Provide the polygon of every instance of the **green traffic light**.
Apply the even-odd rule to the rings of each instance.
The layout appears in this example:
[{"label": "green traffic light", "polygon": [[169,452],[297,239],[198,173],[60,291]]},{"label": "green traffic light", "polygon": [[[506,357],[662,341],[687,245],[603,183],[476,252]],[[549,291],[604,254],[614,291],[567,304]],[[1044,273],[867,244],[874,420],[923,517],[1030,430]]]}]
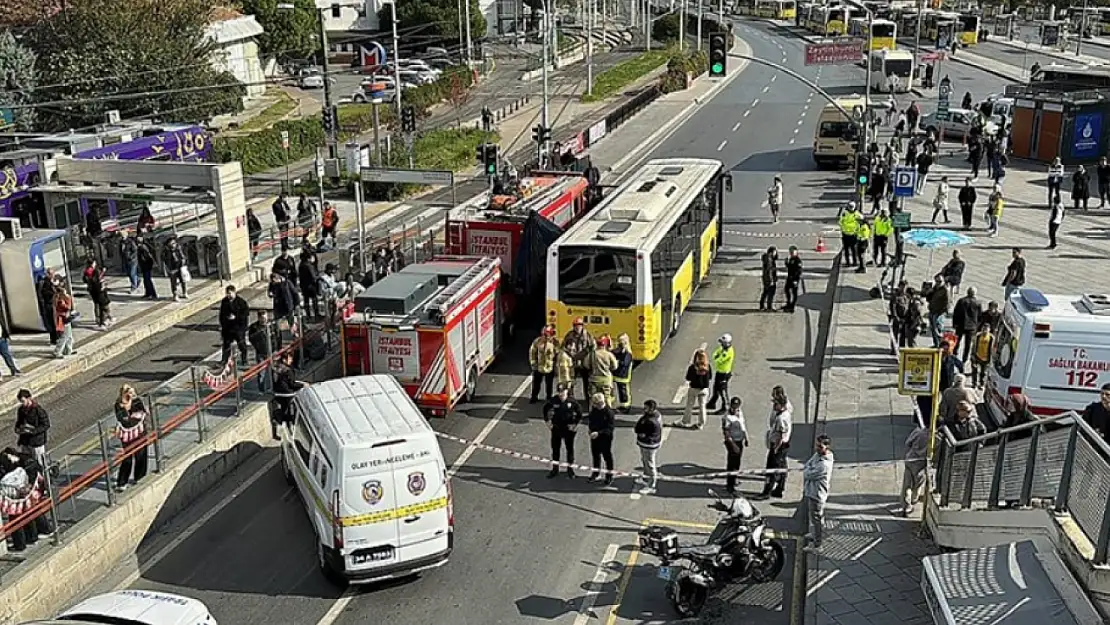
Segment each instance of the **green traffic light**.
[{"label": "green traffic light", "polygon": [[714,63],[711,68],[713,73],[722,73],[724,69],[723,64],[719,63]]},{"label": "green traffic light", "polygon": [[869,179],[865,176],[859,176],[859,184],[863,185],[867,184],[868,180]]}]

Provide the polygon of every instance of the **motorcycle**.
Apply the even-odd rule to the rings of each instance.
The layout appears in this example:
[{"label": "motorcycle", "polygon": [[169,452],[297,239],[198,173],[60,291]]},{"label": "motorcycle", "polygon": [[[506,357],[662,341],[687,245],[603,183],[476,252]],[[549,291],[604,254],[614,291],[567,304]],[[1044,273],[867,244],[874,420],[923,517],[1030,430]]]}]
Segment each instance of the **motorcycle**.
[{"label": "motorcycle", "polygon": [[[677,530],[666,526],[649,526],[639,532],[640,550],[661,559],[657,576],[667,581],[666,594],[678,614],[684,618],[696,616],[704,607],[711,592],[726,585],[745,582],[762,583],[776,579],[784,568],[785,554],[781,543],[769,536],[761,515],[745,498],[735,497],[726,504],[712,489],[708,493],[716,500],[707,506],[723,514],[704,544],[680,546]],[[678,561],[687,561],[687,566],[671,566]]]}]

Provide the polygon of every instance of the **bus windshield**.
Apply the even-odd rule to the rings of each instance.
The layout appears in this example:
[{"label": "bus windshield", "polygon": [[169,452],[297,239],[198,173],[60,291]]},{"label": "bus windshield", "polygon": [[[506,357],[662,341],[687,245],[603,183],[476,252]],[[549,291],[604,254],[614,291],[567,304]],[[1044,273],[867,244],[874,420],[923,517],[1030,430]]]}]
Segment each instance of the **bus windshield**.
[{"label": "bus windshield", "polygon": [[845,13],[843,9],[831,9],[828,13],[827,21],[829,22],[838,21],[843,22],[845,19]]},{"label": "bus windshield", "polygon": [[826,139],[837,139],[854,140],[858,137],[857,125],[849,121],[845,120],[843,121],[825,121],[821,123],[819,130],[819,138]]},{"label": "bus windshield", "polygon": [[569,306],[590,306],[610,308],[629,308],[636,304],[635,280],[637,263],[635,251],[606,248],[560,247],[559,252],[559,301]]},{"label": "bus windshield", "polygon": [[962,15],[958,21],[960,32],[977,32],[979,29],[979,17],[974,15]]},{"label": "bus windshield", "polygon": [[878,38],[888,38],[894,36],[895,26],[893,23],[888,24],[884,23],[875,23],[872,27],[872,36]]},{"label": "bus windshield", "polygon": [[893,74],[902,78],[907,78],[911,75],[912,67],[912,61],[909,59],[887,59],[884,63],[884,75],[887,76]]}]

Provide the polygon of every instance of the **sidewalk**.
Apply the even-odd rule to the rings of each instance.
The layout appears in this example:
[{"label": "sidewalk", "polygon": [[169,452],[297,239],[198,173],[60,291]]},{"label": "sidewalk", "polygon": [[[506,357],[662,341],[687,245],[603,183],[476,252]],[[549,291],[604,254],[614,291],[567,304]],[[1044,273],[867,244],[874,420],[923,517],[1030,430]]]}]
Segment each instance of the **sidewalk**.
[{"label": "sidewalk", "polygon": [[[929,623],[920,590],[920,558],[936,551],[932,544],[918,537],[920,506],[912,521],[898,517],[901,465],[837,471],[828,505],[829,535],[822,553],[809,561],[808,623],[835,624]],[[867,293],[881,275],[873,268],[865,275],[846,268],[841,274],[833,316],[834,328],[821,385],[827,433],[831,436],[839,470],[858,462],[900,460],[913,417],[911,400],[896,394],[896,359],[891,355],[884,304]],[[967,265],[962,287],[976,287],[983,302],[1002,299],[1001,281],[1014,246],[1022,247],[1028,263],[1028,286],[1058,293],[1075,294],[1102,289],[1110,268],[1110,210],[1083,212],[1069,211],[1060,232],[1060,247],[1054,251],[1045,251],[1047,220],[1045,174],[1011,167],[1003,186],[1007,199],[999,237],[986,238],[982,215],[991,181],[976,181],[980,199],[970,235],[975,243],[960,249]],[[934,252],[910,250],[906,279],[913,286],[931,278],[951,256],[947,250]],[[944,157],[929,175],[932,181],[948,175],[953,199],[968,170],[961,157]],[[924,195],[907,201],[916,227],[928,227],[935,184],[930,182]],[[951,228],[960,229],[957,204],[950,212]]]},{"label": "sidewalk", "polygon": [[[1074,65],[1078,64],[1089,65],[1108,65],[1108,59],[1086,54],[1075,55],[1074,53],[1036,43],[1000,38],[990,38],[988,42],[1024,51],[1035,52],[1058,59],[1068,64]],[[1069,47],[1074,52],[1074,44]],[[1086,38],[1083,43],[1088,44]],[[974,50],[973,47],[966,50]]]}]

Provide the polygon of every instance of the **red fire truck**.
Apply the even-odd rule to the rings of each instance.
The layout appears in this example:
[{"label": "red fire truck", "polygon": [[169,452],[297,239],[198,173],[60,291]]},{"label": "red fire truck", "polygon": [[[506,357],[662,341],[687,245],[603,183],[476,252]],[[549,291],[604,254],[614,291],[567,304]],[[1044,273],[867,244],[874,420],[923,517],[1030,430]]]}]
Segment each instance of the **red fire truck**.
[{"label": "red fire truck", "polygon": [[547,247],[591,208],[588,182],[581,174],[573,172],[541,172],[520,181],[514,195],[483,196],[474,202],[458,206],[449,212],[445,228],[445,250],[447,254],[488,256],[501,259],[503,302],[506,327],[511,332],[513,323],[529,316],[516,309],[533,309],[537,319],[543,319],[544,275]]},{"label": "red fire truck", "polygon": [[468,400],[473,396],[477,379],[492,362],[501,345],[500,259],[493,257],[444,256],[431,261],[410,265],[374,284],[355,298],[355,312],[343,323],[341,335],[343,375],[392,374],[420,406],[433,415],[446,415],[460,399]]}]

